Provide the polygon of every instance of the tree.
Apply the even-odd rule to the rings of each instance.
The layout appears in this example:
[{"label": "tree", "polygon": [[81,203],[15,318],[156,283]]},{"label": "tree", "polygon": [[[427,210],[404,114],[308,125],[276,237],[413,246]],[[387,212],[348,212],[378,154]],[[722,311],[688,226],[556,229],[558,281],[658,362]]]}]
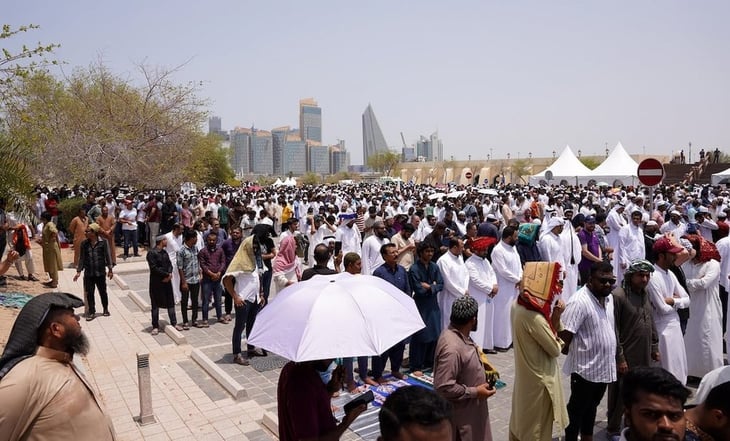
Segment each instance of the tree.
[{"label": "tree", "polygon": [[34,157],[29,159],[44,166],[38,168],[36,178],[41,181],[61,182],[108,187],[122,182],[140,188],[173,188],[186,179],[185,172],[194,157],[194,147],[202,142],[200,128],[206,115],[202,108],[205,102],[197,97],[193,84],[179,85],[172,82],[172,75],[177,71],[137,65],[142,82],[136,85],[131,79],[112,74],[100,61],[87,68],[75,70],[69,78],[59,80],[42,71],[23,79],[12,98],[6,100],[7,121],[10,137],[33,147]]},{"label": "tree", "polygon": [[[0,56],[0,98],[3,98],[8,93],[16,79],[28,77],[32,73],[38,70],[44,70],[45,66],[52,64],[58,64],[56,60],[49,61],[45,57],[61,45],[54,44],[44,45],[40,43],[31,47],[27,47],[24,43],[19,50],[15,51],[6,48],[4,43],[2,43],[2,56]],[[0,40],[8,40],[21,34],[38,28],[40,26],[31,24],[13,29],[10,25],[4,24],[0,33]]]},{"label": "tree", "polygon": [[367,166],[374,171],[384,174],[385,176],[389,176],[394,168],[401,160],[401,155],[395,152],[389,151],[380,151],[382,152],[377,152],[367,158]]},{"label": "tree", "polygon": [[299,182],[304,185],[316,185],[320,184],[322,180],[320,175],[312,172],[306,172],[299,180]]},{"label": "tree", "polygon": [[223,148],[221,144],[222,139],[219,135],[210,133],[207,136],[197,133],[190,136],[194,138],[190,161],[185,169],[185,175],[190,181],[202,186],[215,186],[227,183],[236,176],[229,163],[229,156],[228,151]]},{"label": "tree", "polygon": [[531,174],[531,166],[530,161],[523,159],[518,159],[513,161],[511,167],[511,171],[512,177],[516,177],[520,179],[525,185],[528,182],[523,177]]},{"label": "tree", "polygon": [[599,166],[602,162],[600,158],[596,157],[582,157],[578,159],[588,168],[592,170]]}]

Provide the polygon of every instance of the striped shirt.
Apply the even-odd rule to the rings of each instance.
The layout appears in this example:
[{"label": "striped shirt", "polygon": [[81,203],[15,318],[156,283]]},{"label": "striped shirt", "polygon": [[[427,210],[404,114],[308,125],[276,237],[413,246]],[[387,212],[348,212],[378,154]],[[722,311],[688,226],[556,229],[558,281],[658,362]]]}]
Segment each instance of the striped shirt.
[{"label": "striped shirt", "polygon": [[194,246],[191,248],[184,244],[177,252],[177,267],[183,271],[186,283],[193,284],[198,284],[200,281],[200,268],[197,255],[197,248]]},{"label": "striped shirt", "polygon": [[604,308],[599,301],[590,291],[586,285],[571,297],[561,318],[564,329],[574,334],[563,368],[564,373],[568,375],[576,373],[586,380],[596,383],[610,383],[617,380],[617,369],[616,360],[617,350],[614,315],[613,295],[606,296]]}]

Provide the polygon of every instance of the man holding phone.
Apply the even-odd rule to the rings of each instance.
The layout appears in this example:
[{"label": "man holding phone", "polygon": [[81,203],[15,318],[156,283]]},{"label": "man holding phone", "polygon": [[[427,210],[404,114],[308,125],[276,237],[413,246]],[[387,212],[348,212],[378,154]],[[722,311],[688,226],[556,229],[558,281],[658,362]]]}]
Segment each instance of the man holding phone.
[{"label": "man holding phone", "polygon": [[342,421],[338,424],[332,413],[331,406],[331,391],[340,387],[344,378],[344,370],[336,365],[333,359],[302,362],[289,362],[282,369],[278,383],[277,396],[279,428],[279,441],[296,441],[306,439],[329,440],[336,440],[340,438],[353,422],[367,407],[366,402],[353,408],[348,407]]}]

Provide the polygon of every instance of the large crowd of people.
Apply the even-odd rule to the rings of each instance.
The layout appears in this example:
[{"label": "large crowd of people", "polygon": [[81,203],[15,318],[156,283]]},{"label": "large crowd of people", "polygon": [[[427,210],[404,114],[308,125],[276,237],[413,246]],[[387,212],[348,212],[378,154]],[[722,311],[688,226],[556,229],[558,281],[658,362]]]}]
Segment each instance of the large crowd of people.
[{"label": "large crowd of people", "polygon": [[[455,439],[491,439],[487,400],[497,392],[485,374],[482,354],[514,351],[515,372],[509,437],[514,440],[550,440],[556,425],[568,441],[592,439],[598,405],[608,390],[608,435],[616,439],[641,439],[632,405],[646,397],[621,387],[647,377],[644,391],[684,402],[683,387],[723,367],[726,357],[727,288],[730,283],[730,193],[716,186],[676,186],[613,188],[503,186],[497,188],[364,183],[294,187],[211,187],[194,194],[70,189],[39,191],[35,206],[49,287],[57,287],[60,265],[59,234],[73,244],[77,277],[83,272],[87,321],[96,318],[95,290],[99,291],[104,315],[109,315],[104,276],[113,277],[114,264],[145,252],[150,271],[151,333],[159,333],[159,308],[167,309],[170,324],[180,331],[231,323],[233,363],[248,365],[251,357],[268,355],[263,348],[242,347],[242,335],[250,333],[258,313],[280,290],[313,277],[341,272],[382,278],[413,299],[426,327],[379,356],[344,360],[342,386],[353,392],[385,382],[386,367],[394,377],[433,375],[435,389],[450,405],[448,413]],[[283,405],[278,409],[283,440],[323,435],[310,432],[318,426],[341,434],[344,428],[327,418],[324,424],[290,416]],[[325,374],[331,364],[322,362],[283,369],[278,395],[295,404],[302,383],[291,378],[310,377],[313,370]],[[58,202],[71,194],[82,194],[87,200],[67,227],[58,229]],[[18,222],[10,227],[15,248],[36,233]],[[724,425],[710,431],[717,440],[729,430],[730,416],[726,411]],[[566,403],[560,383],[570,382],[570,396]],[[561,352],[567,354],[561,370],[558,361]],[[317,388],[313,395],[330,396]],[[23,276],[19,259],[14,263]]]}]

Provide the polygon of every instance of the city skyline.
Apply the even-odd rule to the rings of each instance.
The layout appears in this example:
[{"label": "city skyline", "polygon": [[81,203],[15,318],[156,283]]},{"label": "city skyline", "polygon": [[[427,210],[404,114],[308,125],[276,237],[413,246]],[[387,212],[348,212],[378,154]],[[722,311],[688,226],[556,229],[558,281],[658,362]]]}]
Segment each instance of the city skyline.
[{"label": "city skyline", "polygon": [[433,0],[412,3],[377,0],[363,4],[346,4],[329,1],[258,3],[227,1],[163,3],[134,0],[123,3],[101,3],[85,0],[63,3],[42,0],[10,3],[4,10],[3,22],[15,27],[33,22],[42,28],[7,40],[10,49],[39,42],[60,44],[53,57],[64,64],[50,69],[59,76],[100,59],[114,72],[141,82],[133,63],[144,61],[154,66],[181,67],[172,77],[181,84],[196,84],[202,97],[210,98],[209,114],[220,116],[227,127],[279,127],[282,121],[298,122],[297,100],[314,96],[326,119],[321,143],[331,145],[346,139],[354,164],[363,163],[361,144],[361,110],[370,102],[377,108],[378,123],[390,147],[401,148],[400,132],[410,146],[422,135],[439,132],[447,158],[526,156],[547,157],[567,144],[587,155],[599,155],[620,141],[630,153],[667,154],[681,149],[730,150],[730,133],[725,128],[730,112],[730,91],[725,80],[730,74],[730,31],[724,22],[730,14],[730,2],[711,0],[699,4],[670,0],[661,3],[623,0],[607,3],[486,2],[470,0],[454,5]]}]

